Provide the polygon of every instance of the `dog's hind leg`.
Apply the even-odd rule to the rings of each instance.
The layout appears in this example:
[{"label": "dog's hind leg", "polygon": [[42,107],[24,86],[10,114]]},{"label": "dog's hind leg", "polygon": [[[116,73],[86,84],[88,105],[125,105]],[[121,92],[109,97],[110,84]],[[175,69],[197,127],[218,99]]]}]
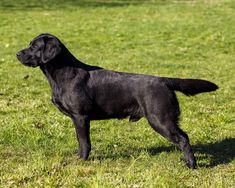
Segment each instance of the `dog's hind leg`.
[{"label": "dog's hind leg", "polygon": [[196,168],[196,160],[193,153],[192,149],[189,143],[189,139],[187,134],[180,129],[177,124],[177,121],[173,120],[172,121],[169,117],[161,119],[157,118],[157,116],[155,115],[151,115],[147,117],[149,123],[154,130],[178,146],[184,153],[184,157],[183,159],[186,164],[189,168]]}]

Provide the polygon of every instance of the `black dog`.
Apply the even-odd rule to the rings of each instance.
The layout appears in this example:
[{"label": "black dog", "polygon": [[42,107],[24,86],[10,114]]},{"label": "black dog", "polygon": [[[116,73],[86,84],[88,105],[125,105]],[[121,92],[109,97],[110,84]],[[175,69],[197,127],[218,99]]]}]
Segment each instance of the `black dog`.
[{"label": "black dog", "polygon": [[178,146],[184,153],[184,160],[189,168],[196,168],[196,160],[192,151],[187,134],[178,127],[178,121],[180,113],[178,102],[174,91],[178,91],[182,92],[186,95],[193,95],[204,92],[215,91],[218,87],[214,84],[208,81],[195,79],[190,79],[168,78],[145,75],[117,72],[103,69],[85,64],[76,59],[60,41],[59,39],[52,35],[48,34],[41,34],[31,41],[28,48],[22,50],[17,53],[17,57],[21,63],[27,66],[35,67],[39,66],[47,78],[52,89],[52,102],[58,107],[60,111],[69,116],[73,121],[75,125],[77,138],[80,146],[80,158],[85,160],[88,158],[91,147],[89,132],[90,120],[97,120],[115,118],[119,119],[129,117],[129,121],[136,121],[145,116],[152,128]]}]

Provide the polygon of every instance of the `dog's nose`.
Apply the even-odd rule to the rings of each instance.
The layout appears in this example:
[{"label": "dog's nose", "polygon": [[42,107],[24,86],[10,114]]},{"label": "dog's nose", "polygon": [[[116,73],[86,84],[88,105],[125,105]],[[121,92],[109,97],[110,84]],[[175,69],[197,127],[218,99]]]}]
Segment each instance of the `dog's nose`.
[{"label": "dog's nose", "polygon": [[20,52],[17,52],[16,55],[18,59],[20,56]]}]

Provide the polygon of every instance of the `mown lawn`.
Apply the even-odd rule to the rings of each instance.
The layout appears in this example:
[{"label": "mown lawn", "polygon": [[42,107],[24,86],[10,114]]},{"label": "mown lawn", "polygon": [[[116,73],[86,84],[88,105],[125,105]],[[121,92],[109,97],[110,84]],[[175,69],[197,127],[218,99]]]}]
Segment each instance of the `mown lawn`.
[{"label": "mown lawn", "polygon": [[[197,1],[157,0],[148,1],[124,0],[57,1],[9,0],[0,0],[0,187],[135,187],[235,187],[235,54],[235,2],[231,0],[201,0]],[[77,156],[77,144],[74,127],[70,120],[59,112],[50,101],[50,89],[48,83],[39,69],[33,69],[22,66],[15,58],[15,53],[20,49],[26,47],[31,39],[40,33],[51,33],[59,37],[72,52],[77,57],[84,62],[114,70],[172,77],[185,77],[207,79],[214,82],[221,87],[217,92],[203,94],[193,97],[187,97],[181,94],[177,94],[181,105],[182,116],[180,121],[182,129],[188,133],[198,161],[198,168],[194,170],[189,169],[180,162],[181,152],[174,146],[152,130],[144,118],[136,123],[130,123],[126,120],[93,121],[91,127],[91,138],[93,147],[88,162],[80,161]]]}]

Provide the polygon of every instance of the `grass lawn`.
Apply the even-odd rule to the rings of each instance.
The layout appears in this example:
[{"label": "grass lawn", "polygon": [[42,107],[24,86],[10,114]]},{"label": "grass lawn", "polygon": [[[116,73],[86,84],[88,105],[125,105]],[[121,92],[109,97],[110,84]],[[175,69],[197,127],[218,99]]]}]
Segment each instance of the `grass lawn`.
[{"label": "grass lawn", "polygon": [[[133,188],[148,187],[235,187],[235,30],[235,0],[200,0],[196,1],[158,0],[96,0],[84,1],[42,0],[0,0],[0,187],[129,187]],[[220,89],[215,92],[189,97],[177,92],[180,103],[182,113],[180,122],[181,128],[187,132],[198,160],[198,168],[194,170],[189,169],[180,162],[181,152],[165,139],[152,130],[144,118],[136,123],[130,123],[126,120],[93,121],[91,125],[92,150],[88,162],[80,161],[77,156],[77,144],[74,127],[71,121],[57,110],[50,101],[51,95],[49,85],[40,70],[24,67],[15,59],[15,53],[20,49],[26,47],[31,39],[37,35],[47,32],[58,36],[77,58],[86,63],[95,65],[114,70],[172,77],[183,77],[207,79],[219,85]]]}]

